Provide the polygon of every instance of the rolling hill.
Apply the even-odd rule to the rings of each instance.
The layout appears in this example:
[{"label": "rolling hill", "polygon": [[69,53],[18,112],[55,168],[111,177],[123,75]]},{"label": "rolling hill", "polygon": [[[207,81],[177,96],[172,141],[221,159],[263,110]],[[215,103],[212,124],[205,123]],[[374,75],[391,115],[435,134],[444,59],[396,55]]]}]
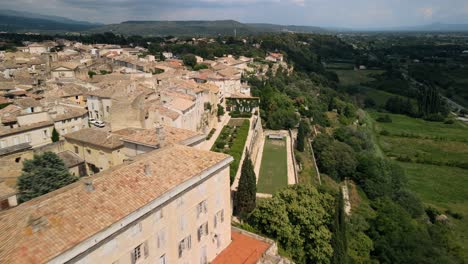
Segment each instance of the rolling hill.
[{"label": "rolling hill", "polygon": [[74,32],[88,30],[95,27],[100,26],[100,24],[95,24],[87,22],[73,20],[61,17],[43,15],[10,10],[0,10],[0,31],[15,32],[38,32],[42,33],[53,32]]},{"label": "rolling hill", "polygon": [[257,34],[271,32],[283,32],[287,31],[315,33],[321,32],[325,32],[325,30],[317,27],[299,26],[286,26],[270,24],[247,24],[232,20],[217,20],[213,21],[128,21],[117,24],[111,24],[89,30],[94,33],[112,32],[125,35],[135,34],[140,35],[165,36],[169,35],[180,36],[207,35],[211,36],[220,35],[233,35],[235,30],[237,35]]}]

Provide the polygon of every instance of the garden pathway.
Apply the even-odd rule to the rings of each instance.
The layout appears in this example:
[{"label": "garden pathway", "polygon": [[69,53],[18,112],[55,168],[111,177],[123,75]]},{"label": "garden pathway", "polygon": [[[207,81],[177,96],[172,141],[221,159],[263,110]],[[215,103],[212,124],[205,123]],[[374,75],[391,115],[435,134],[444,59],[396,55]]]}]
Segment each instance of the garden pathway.
[{"label": "garden pathway", "polygon": [[201,144],[201,149],[204,150],[211,150],[211,149],[222,130],[224,126],[228,123],[231,117],[230,116],[227,112],[221,117],[221,122],[217,122],[215,129],[217,130],[215,132],[209,140],[207,140]]}]

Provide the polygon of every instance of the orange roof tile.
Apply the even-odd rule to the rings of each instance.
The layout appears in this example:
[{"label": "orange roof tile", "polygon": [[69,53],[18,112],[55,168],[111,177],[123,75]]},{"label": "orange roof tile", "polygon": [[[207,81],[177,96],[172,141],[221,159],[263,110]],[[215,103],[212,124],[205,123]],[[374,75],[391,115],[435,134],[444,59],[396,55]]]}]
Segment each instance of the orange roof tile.
[{"label": "orange roof tile", "polygon": [[[200,175],[211,167],[232,161],[232,157],[220,153],[198,150],[194,148],[178,145],[174,145],[139,156],[131,164],[123,164],[45,195],[21,204],[17,207],[0,214],[0,228],[1,232],[0,247],[0,263],[45,263],[64,252],[72,249],[80,243],[109,228],[113,224],[117,222],[185,182]],[[84,183],[92,179],[93,191],[86,191]],[[151,171],[151,175],[147,176],[145,167]]]},{"label": "orange roof tile", "polygon": [[270,247],[270,244],[256,239],[252,237],[245,235],[235,231],[231,231],[231,238],[232,240],[229,246],[220,253],[211,263],[214,264],[256,264],[258,260],[262,257],[263,253]]}]

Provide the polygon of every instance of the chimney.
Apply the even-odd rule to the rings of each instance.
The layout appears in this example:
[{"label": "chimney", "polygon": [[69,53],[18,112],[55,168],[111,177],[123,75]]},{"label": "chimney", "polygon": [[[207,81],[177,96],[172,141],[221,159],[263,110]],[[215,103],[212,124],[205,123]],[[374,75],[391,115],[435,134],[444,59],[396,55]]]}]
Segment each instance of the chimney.
[{"label": "chimney", "polygon": [[33,232],[35,233],[39,231],[43,228],[47,226],[48,222],[46,218],[43,216],[32,215],[31,217],[30,215],[29,223],[31,227]]},{"label": "chimney", "polygon": [[164,127],[159,123],[157,123],[156,126],[156,134],[159,144],[160,147],[163,147],[165,143],[165,138]]},{"label": "chimney", "polygon": [[86,191],[88,192],[92,192],[96,189],[94,187],[91,179],[88,179],[84,181],[84,186]]},{"label": "chimney", "polygon": [[152,176],[152,170],[150,164],[146,163],[144,166],[144,170],[145,176]]}]

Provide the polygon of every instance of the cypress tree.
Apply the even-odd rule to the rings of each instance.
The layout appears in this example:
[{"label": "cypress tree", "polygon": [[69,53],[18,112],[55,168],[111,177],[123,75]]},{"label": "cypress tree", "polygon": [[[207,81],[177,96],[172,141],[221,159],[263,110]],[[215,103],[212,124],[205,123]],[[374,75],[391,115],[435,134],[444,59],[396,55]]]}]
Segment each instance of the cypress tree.
[{"label": "cypress tree", "polygon": [[250,156],[247,150],[244,159],[242,166],[236,198],[236,216],[244,217],[251,213],[255,209],[256,205],[256,193],[257,189],[256,184],[256,177]]},{"label": "cypress tree", "polygon": [[335,202],[335,213],[334,222],[331,229],[333,233],[332,241],[333,251],[332,264],[344,264],[348,263],[347,245],[345,216],[343,194],[341,189]]},{"label": "cypress tree", "polygon": [[56,142],[59,141],[60,137],[60,136],[56,129],[55,130],[55,126],[53,129],[51,138],[52,142]]}]

